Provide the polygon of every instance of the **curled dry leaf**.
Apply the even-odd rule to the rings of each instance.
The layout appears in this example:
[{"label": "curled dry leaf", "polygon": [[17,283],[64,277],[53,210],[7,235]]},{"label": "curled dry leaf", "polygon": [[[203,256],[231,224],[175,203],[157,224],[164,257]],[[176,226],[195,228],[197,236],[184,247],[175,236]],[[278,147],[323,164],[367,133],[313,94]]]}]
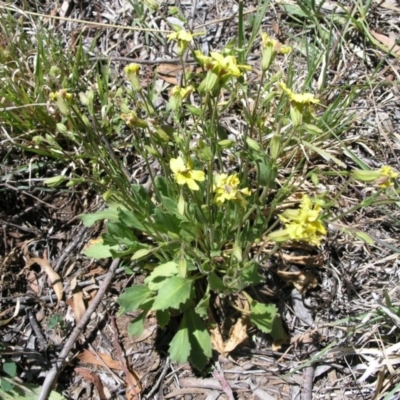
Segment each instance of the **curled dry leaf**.
[{"label": "curled dry leaf", "polygon": [[284,271],[278,270],[277,273],[280,278],[289,283],[293,284],[298,291],[303,294],[309,290],[316,288],[318,285],[318,281],[312,273],[308,271],[302,272],[304,271]]},{"label": "curled dry leaf", "polygon": [[243,318],[239,318],[236,322],[234,326],[231,328],[228,340],[224,342],[224,353],[228,353],[232,351],[239,345],[245,341],[248,337],[247,332],[247,325],[244,319]]},{"label": "curled dry leaf", "polygon": [[31,258],[29,261],[29,266],[30,266],[34,264],[38,264],[47,275],[57,296],[58,302],[60,302],[63,296],[63,286],[62,281],[59,274],[56,272],[54,270],[49,263],[47,259],[43,259],[36,257],[35,258]]},{"label": "curled dry leaf", "polygon": [[77,285],[76,278],[72,278],[74,279],[71,282],[71,286],[73,293],[73,301],[70,305],[73,309],[76,323],[80,323],[79,322],[82,318],[86,310],[86,307],[84,302],[83,293],[80,287]]},{"label": "curled dry leaf", "polygon": [[[0,321],[0,326],[4,326],[6,325],[14,318],[18,315],[20,307],[20,299],[18,296],[16,306],[14,312],[14,314],[9,318],[2,321]],[[5,310],[0,313],[0,317],[1,317],[7,314],[12,308],[12,307]]]}]

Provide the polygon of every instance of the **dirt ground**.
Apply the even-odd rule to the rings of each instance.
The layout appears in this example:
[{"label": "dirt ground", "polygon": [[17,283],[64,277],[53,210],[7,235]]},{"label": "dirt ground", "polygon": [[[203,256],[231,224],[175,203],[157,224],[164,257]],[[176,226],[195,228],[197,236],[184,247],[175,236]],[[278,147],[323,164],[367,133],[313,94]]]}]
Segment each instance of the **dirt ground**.
[{"label": "dirt ground", "polygon": [[[328,240],[318,251],[304,246],[284,250],[262,267],[266,282],[261,292],[278,306],[290,339],[284,344],[273,343],[272,338],[254,329],[244,343],[226,357],[214,353],[211,365],[201,374],[191,369],[190,365],[176,365],[169,360],[167,352],[171,331],[159,328],[153,315],[146,318],[145,332],[139,337],[129,337],[128,327],[133,315],[118,316],[117,298],[124,288],[144,278],[139,274],[127,275],[122,261],[116,268],[109,287],[70,351],[67,364],[58,379],[56,390],[71,399],[229,399],[396,399],[399,394],[388,395],[399,383],[400,348],[397,344],[400,315],[390,315],[384,298],[386,289],[394,307],[398,307],[400,294],[399,242],[400,214],[398,207],[382,205],[353,214],[346,222],[361,229],[377,240],[373,246],[355,238],[351,239],[330,225]],[[89,306],[107,280],[111,260],[95,261],[82,256],[82,250],[89,240],[98,237],[103,229],[102,224],[86,229],[78,217],[82,213],[96,210],[103,206],[101,198],[92,190],[61,189],[51,190],[43,185],[43,178],[56,174],[47,168],[45,159],[2,142],[0,173],[0,288],[1,320],[9,318],[18,306],[18,314],[8,323],[0,326],[3,356],[9,356],[18,366],[18,377],[24,382],[41,385],[62,351],[75,324],[76,291],[82,294],[85,305]],[[359,109],[360,117],[342,140],[362,160],[375,168],[387,163],[400,171],[400,112],[399,85],[382,84],[369,87],[351,108]],[[167,71],[169,64],[153,60],[174,58],[169,48],[145,44],[143,34],[111,27],[82,26],[78,21],[48,19],[45,23],[56,28],[67,46],[73,46],[76,33],[82,33],[87,49],[97,35],[96,46],[91,51],[93,66],[100,57],[111,58],[116,76],[129,61],[122,58],[149,61],[144,66],[150,77],[157,68],[162,82],[175,78],[173,72]],[[366,44],[358,33],[342,39],[340,29],[333,33],[335,40],[345,40],[343,58],[331,63],[327,73],[333,99],[344,85],[368,86],[368,77],[374,75],[374,82],[400,82],[400,62],[376,48],[365,48]],[[169,6],[177,6],[194,30],[205,29],[207,33],[199,42],[203,51],[220,48],[236,35],[238,5],[234,0],[169,2]],[[32,2],[32,10],[38,8],[43,14],[123,26],[132,24],[132,7],[128,1]],[[279,38],[281,42],[293,45],[293,38],[312,40],[312,28],[301,25],[281,4],[285,1],[273,1],[263,21],[263,30]],[[371,30],[387,37],[399,34],[400,4],[393,2],[374,2],[367,18]],[[275,268],[282,263],[303,272],[311,272],[317,279],[319,285],[304,296],[288,282],[277,276]],[[49,265],[61,277],[63,292],[60,302],[49,280],[45,265]],[[167,5],[164,1],[160,15],[147,13],[148,25],[164,29]],[[365,194],[349,187],[343,207],[364,198]],[[321,11],[325,16],[338,12],[334,2],[327,2]],[[247,16],[255,12],[256,2],[249,1],[244,3]],[[353,161],[344,154],[337,154],[350,169]],[[299,56],[299,76],[306,66]],[[256,62],[260,57],[256,52],[249,58]],[[126,394],[126,387],[133,383],[135,388]],[[225,318],[232,318],[231,311],[226,310]],[[351,8],[353,1],[343,5]]]}]

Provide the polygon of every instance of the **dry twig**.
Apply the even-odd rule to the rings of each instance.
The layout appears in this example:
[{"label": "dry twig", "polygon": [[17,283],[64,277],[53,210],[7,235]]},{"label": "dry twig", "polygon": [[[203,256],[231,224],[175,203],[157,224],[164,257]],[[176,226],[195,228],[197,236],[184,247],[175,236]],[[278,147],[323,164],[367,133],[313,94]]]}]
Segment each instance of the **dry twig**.
[{"label": "dry twig", "polygon": [[81,320],[75,327],[63,348],[55,364],[46,377],[41,390],[38,400],[47,400],[49,395],[57,381],[58,376],[64,368],[67,360],[68,355],[76,342],[80,333],[86,326],[89,321],[92,314],[96,309],[100,302],[103,298],[114,276],[114,274],[119,264],[120,259],[115,259],[112,263],[103,284],[99,289],[95,297],[83,316]]}]

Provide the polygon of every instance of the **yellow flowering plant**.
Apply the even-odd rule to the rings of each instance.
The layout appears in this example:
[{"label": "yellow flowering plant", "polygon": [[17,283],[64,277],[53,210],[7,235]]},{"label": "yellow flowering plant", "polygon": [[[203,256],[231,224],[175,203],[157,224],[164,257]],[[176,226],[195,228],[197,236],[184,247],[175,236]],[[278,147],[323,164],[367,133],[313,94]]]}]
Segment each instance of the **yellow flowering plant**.
[{"label": "yellow flowering plant", "polygon": [[[80,94],[81,104],[68,109],[59,131],[80,130],[90,137],[92,170],[99,170],[99,183],[108,206],[107,210],[80,216],[87,227],[99,220],[106,220],[107,230],[98,241],[84,251],[86,255],[94,258],[119,257],[134,265],[134,270],[145,275],[144,282],[127,287],[118,299],[122,312],[138,311],[128,330],[133,336],[143,333],[145,317],[153,312],[161,328],[166,328],[176,315],[180,315],[179,326],[169,345],[170,359],[181,363],[189,361],[199,370],[204,369],[212,355],[211,329],[216,298],[227,300],[246,322],[271,335],[278,341],[285,340],[286,336],[277,308],[271,301],[263,303],[252,298],[253,294],[266,278],[263,268],[280,247],[297,242],[320,248],[326,239],[329,208],[317,201],[319,188],[305,193],[295,176],[316,154],[326,158],[330,155],[318,148],[318,135],[323,135],[322,124],[313,111],[321,104],[315,94],[294,92],[283,80],[290,82],[275,65],[278,60],[290,57],[290,48],[264,34],[260,37],[262,58],[251,67],[246,58],[246,50],[233,47],[204,54],[195,48],[193,35],[182,29],[167,36],[168,41],[177,43],[182,69],[186,71],[184,52],[190,53],[198,65],[190,74],[183,74],[181,81],[160,94],[142,83],[139,64],[131,64],[124,69],[128,86],[121,86],[108,104],[102,104],[96,115],[94,93]],[[389,187],[397,177],[397,173],[387,168],[382,168],[373,180],[382,187]],[[134,163],[119,156],[126,147],[132,149],[136,158]],[[302,196],[295,206],[287,209],[286,200],[299,192]],[[100,146],[115,139],[116,135],[123,138],[123,146]],[[235,115],[235,125],[223,125],[226,115]],[[239,307],[239,296],[246,304],[246,310]],[[100,128],[108,131],[106,135],[96,136]],[[60,96],[52,95],[52,100],[56,102]],[[143,168],[138,172],[131,164]],[[99,156],[96,146],[104,152]],[[108,85],[98,85],[105,91]]]}]

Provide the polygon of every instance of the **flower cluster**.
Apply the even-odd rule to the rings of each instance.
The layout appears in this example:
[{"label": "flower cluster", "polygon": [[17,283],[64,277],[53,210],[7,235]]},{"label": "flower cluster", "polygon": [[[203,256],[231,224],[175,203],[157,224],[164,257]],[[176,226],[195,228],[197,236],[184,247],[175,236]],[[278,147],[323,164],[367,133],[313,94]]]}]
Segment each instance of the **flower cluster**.
[{"label": "flower cluster", "polygon": [[298,94],[293,92],[289,89],[285,83],[279,81],[278,85],[281,90],[289,97],[291,105],[290,112],[293,123],[296,126],[301,124],[303,120],[303,116],[308,114],[312,104],[318,104],[319,100],[311,93],[306,93]]},{"label": "flower cluster", "polygon": [[201,182],[205,180],[205,172],[198,170],[193,170],[193,165],[190,159],[186,164],[181,156],[177,158],[172,158],[170,161],[170,167],[173,173],[175,181],[180,185],[186,185],[192,190],[199,190],[199,187],[196,181]]},{"label": "flower cluster", "polygon": [[262,33],[262,61],[261,65],[263,70],[268,70],[275,58],[278,53],[283,54],[287,54],[291,52],[292,48],[289,46],[285,46],[275,39],[269,37],[266,33]]},{"label": "flower cluster", "polygon": [[213,190],[215,194],[215,202],[219,207],[226,201],[233,201],[237,200],[241,205],[245,205],[246,203],[243,196],[250,196],[251,192],[248,188],[238,189],[240,181],[237,174],[230,175],[224,174],[218,174],[214,176],[214,181]]},{"label": "flower cluster", "polygon": [[174,86],[171,92],[170,102],[169,102],[171,107],[173,110],[177,110],[181,105],[183,100],[188,97],[191,93],[193,93],[195,89],[192,85],[190,85],[186,87]]},{"label": "flower cluster", "polygon": [[321,207],[318,205],[313,206],[311,199],[307,195],[303,195],[299,209],[289,209],[284,211],[278,218],[285,224],[285,229],[271,233],[268,237],[272,240],[279,241],[295,240],[300,241],[305,241],[311,244],[319,245],[322,237],[326,236],[327,232],[323,224],[319,219],[319,215],[321,211]]},{"label": "flower cluster", "polygon": [[193,39],[193,35],[191,33],[187,32],[184,30],[180,30],[176,32],[173,32],[167,36],[168,41],[177,41],[178,47],[178,55],[183,55],[189,44]]},{"label": "flower cluster", "polygon": [[383,189],[394,186],[394,179],[397,179],[399,177],[399,173],[395,171],[389,166],[383,166],[378,170],[373,171],[363,170],[354,170],[354,178],[361,181],[366,182],[372,182],[376,184]]},{"label": "flower cluster", "polygon": [[126,124],[127,126],[132,127],[146,128],[150,125],[144,120],[138,117],[136,113],[133,111],[128,112],[130,113],[125,114],[121,114],[120,117]]},{"label": "flower cluster", "polygon": [[394,184],[393,179],[397,179],[399,177],[399,173],[395,172],[390,166],[382,166],[379,172],[380,172],[381,176],[378,178],[376,183],[382,188],[386,188],[390,187],[395,185]]},{"label": "flower cluster", "polygon": [[230,77],[240,77],[243,73],[243,71],[250,71],[252,66],[246,65],[241,65],[237,64],[237,60],[233,55],[223,56],[222,54],[215,52],[210,52],[210,56],[206,56],[200,51],[198,50],[194,52],[196,60],[209,72],[199,87],[199,92],[208,92],[212,90],[220,84],[224,84]]}]

